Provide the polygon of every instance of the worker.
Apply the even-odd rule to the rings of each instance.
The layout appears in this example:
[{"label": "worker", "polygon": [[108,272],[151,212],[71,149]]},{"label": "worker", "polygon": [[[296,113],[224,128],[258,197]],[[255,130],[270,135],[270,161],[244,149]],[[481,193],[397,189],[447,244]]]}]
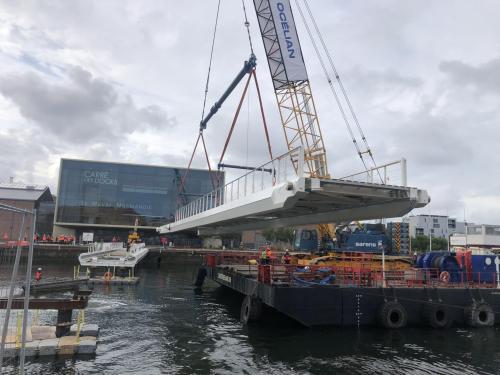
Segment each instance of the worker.
[{"label": "worker", "polygon": [[42,276],[42,268],[38,268],[36,272],[35,273],[35,281],[38,282],[41,280]]},{"label": "worker", "polygon": [[260,255],[261,260],[261,264],[265,265],[265,264],[269,263],[267,261],[267,250],[263,248]]},{"label": "worker", "polygon": [[284,264],[290,264],[291,260],[291,256],[288,249],[286,249],[284,254],[282,260]]},{"label": "worker", "polygon": [[270,264],[272,255],[271,249],[269,245],[266,248],[266,264]]}]

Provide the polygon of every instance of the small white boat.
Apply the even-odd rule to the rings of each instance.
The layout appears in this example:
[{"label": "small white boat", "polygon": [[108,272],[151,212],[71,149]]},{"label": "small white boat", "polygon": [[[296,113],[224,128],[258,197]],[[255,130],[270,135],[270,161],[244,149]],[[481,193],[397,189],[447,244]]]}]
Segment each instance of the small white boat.
[{"label": "small white boat", "polygon": [[85,253],[79,254],[79,262],[81,266],[90,267],[105,267],[134,268],[148,254],[149,250],[144,243],[132,243],[127,247],[121,242],[111,242],[109,243],[93,243],[89,245],[89,250]]}]

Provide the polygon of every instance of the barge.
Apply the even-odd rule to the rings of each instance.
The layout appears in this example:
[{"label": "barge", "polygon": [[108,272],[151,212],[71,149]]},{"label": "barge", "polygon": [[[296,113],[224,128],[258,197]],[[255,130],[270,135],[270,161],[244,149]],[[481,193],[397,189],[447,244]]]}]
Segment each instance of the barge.
[{"label": "barge", "polygon": [[[440,279],[438,271],[431,269],[416,269],[389,272],[368,270],[354,267],[342,267],[316,266],[300,267],[290,264],[272,264],[266,265],[256,264],[255,257],[219,254],[206,255],[205,266],[199,270],[196,285],[201,286],[206,277],[225,287],[230,288],[245,296],[241,308],[241,319],[244,324],[260,318],[262,303],[308,327],[329,325],[342,326],[356,326],[375,325],[395,329],[402,328],[408,325],[423,325],[435,328],[446,328],[454,325],[480,327],[491,326],[500,322],[500,286],[495,281],[490,283],[470,281],[461,273],[453,277],[454,282]],[[498,279],[483,275],[483,280],[494,280]]]}]

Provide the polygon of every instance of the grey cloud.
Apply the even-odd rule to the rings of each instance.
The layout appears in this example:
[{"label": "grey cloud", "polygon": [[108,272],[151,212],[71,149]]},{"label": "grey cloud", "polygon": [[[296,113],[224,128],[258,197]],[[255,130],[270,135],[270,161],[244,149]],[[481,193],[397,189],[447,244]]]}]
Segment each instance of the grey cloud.
[{"label": "grey cloud", "polygon": [[26,119],[30,120],[48,133],[62,137],[65,141],[85,143],[101,138],[118,139],[123,137],[125,133],[146,128],[166,128],[175,125],[175,118],[171,118],[161,107],[154,105],[138,108],[130,95],[120,95],[113,85],[99,78],[95,78],[87,71],[79,67],[70,67],[67,72],[67,81],[63,83],[51,83],[34,73],[28,73],[16,75],[5,75],[0,78],[0,93],[7,98],[11,99],[19,108],[20,112]]},{"label": "grey cloud", "polygon": [[[0,134],[0,150],[2,150],[2,158],[0,164],[0,181],[7,182],[9,177],[13,177],[17,180],[22,182],[39,184],[48,183],[49,181],[41,181],[38,177],[34,177],[36,174],[35,166],[38,161],[47,160],[49,153],[47,149],[40,143],[35,141],[33,135],[29,132],[20,133],[12,129],[7,131],[6,135]],[[43,175],[43,171],[38,171]]]},{"label": "grey cloud", "polygon": [[439,65],[439,69],[449,77],[454,84],[462,86],[466,86],[474,88],[480,91],[491,92],[497,94],[499,93],[500,81],[500,58],[497,58],[476,66],[469,65],[461,61],[444,61]]}]

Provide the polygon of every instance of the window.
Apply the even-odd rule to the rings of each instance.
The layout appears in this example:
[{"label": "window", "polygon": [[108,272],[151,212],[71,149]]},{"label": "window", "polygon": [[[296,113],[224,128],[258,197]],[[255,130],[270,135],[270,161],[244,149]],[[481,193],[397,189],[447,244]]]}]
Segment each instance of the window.
[{"label": "window", "polygon": [[431,235],[432,234],[434,234],[434,230],[432,227],[430,230]]},{"label": "window", "polygon": [[494,227],[492,226],[488,226],[484,229],[486,229],[486,235],[489,235],[500,236],[500,226],[496,226]]},{"label": "window", "polygon": [[436,223],[434,223],[433,226],[433,228],[440,228],[440,224]]},{"label": "window", "polygon": [[438,218],[433,218],[433,223],[438,223]]},{"label": "window", "polygon": [[217,178],[220,172],[210,172],[202,170],[192,170],[185,182],[183,193],[179,191],[180,181],[185,173],[185,169],[114,163],[107,163],[73,160],[63,160],[61,164],[61,173],[56,221],[60,223],[80,223],[114,225],[133,225],[135,217],[139,217],[139,226],[147,226],[154,227],[173,221],[177,206],[188,203],[213,189],[211,177]]},{"label": "window", "polygon": [[422,228],[416,228],[415,231],[416,236],[423,236],[424,234],[424,229]]},{"label": "window", "polygon": [[474,234],[478,235],[482,234],[482,227],[480,226],[469,226],[467,229],[467,233],[470,234]]}]

